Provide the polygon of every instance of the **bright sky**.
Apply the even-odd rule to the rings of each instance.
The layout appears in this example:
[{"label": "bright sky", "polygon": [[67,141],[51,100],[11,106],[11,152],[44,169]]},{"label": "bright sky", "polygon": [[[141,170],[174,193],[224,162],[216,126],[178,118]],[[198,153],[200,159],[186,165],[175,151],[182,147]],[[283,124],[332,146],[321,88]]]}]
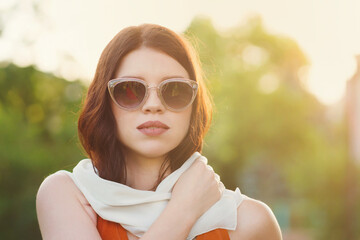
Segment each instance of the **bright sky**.
[{"label": "bright sky", "polygon": [[[240,0],[185,0],[181,1],[171,0],[74,0],[70,1],[54,0],[0,0],[0,10],[8,9],[16,3],[20,3],[18,10],[12,13],[8,11],[3,13],[2,19],[6,21],[6,28],[0,39],[0,60],[10,59],[23,66],[35,62],[41,70],[55,72],[69,79],[81,78],[90,80],[95,72],[96,65],[102,50],[117,32],[128,25],[136,25],[147,22],[163,25],[178,32],[183,32],[195,15],[205,15],[211,18],[214,25],[220,31],[224,31],[244,22],[251,14],[260,14],[267,29],[272,33],[288,36],[296,40],[311,62],[311,66],[308,73],[308,87],[323,103],[332,104],[339,100],[344,93],[346,81],[353,75],[356,69],[355,55],[360,54],[360,0],[254,0],[250,1]],[[35,16],[30,7],[30,2],[38,2],[45,16]],[[29,48],[19,40],[25,36],[29,42],[34,41],[34,48]]]}]

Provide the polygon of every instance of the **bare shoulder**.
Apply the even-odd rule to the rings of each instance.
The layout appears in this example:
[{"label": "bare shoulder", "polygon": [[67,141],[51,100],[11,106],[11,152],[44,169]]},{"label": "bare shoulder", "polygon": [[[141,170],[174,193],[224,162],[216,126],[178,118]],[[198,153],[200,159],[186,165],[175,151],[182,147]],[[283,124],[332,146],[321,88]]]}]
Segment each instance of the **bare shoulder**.
[{"label": "bare shoulder", "polygon": [[239,239],[244,240],[259,240],[263,239],[272,240],[281,240],[282,238],[280,228],[274,215],[271,209],[264,203],[258,200],[252,198],[246,197],[244,199],[238,207],[237,212],[237,228],[233,231],[228,231],[231,240],[235,240]]},{"label": "bare shoulder", "polygon": [[55,194],[60,191],[65,192],[65,191],[69,193],[70,192],[74,191],[76,186],[75,185],[70,177],[65,173],[61,171],[58,171],[46,177],[41,184],[37,193],[37,200],[41,200],[42,196]]},{"label": "bare shoulder", "polygon": [[96,227],[96,213],[95,213],[86,199],[70,177],[66,173],[59,171],[46,177],[40,186],[36,196],[36,210],[40,228],[43,239],[58,239],[77,238],[82,239],[86,236],[91,237],[87,239],[97,239],[98,233]]}]

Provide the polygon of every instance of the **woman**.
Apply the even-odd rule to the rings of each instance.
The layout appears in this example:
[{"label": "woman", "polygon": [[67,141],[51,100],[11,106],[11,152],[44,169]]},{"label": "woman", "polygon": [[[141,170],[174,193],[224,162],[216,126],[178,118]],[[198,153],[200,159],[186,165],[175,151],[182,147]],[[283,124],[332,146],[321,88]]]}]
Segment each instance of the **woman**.
[{"label": "woman", "polygon": [[235,192],[225,189],[219,177],[207,163],[206,158],[200,155],[204,136],[209,127],[211,119],[211,104],[203,82],[198,60],[189,43],[182,37],[162,26],[149,24],[125,28],[119,32],[106,47],[101,55],[93,81],[89,87],[84,105],[78,121],[78,131],[81,142],[89,158],[79,162],[72,173],[59,171],[47,177],[40,186],[36,202],[39,223],[43,239],[144,239],[193,239],[196,235],[198,239],[281,239],[280,229],[272,212],[265,204]]}]

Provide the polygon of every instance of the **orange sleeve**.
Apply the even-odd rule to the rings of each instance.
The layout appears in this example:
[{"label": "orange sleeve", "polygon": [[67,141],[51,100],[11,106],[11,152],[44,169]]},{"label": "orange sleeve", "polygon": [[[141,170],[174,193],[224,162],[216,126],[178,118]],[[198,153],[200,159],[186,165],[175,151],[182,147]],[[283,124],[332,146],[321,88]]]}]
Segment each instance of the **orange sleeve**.
[{"label": "orange sleeve", "polygon": [[[103,240],[128,240],[127,234],[125,229],[120,224],[102,219],[100,216],[97,216],[97,228],[102,239]],[[230,238],[227,230],[219,228],[197,236],[195,240],[230,240]]]},{"label": "orange sleeve", "polygon": [[102,239],[103,240],[128,240],[127,234],[125,229],[120,224],[113,222],[105,220],[99,216],[97,216],[97,228]]},{"label": "orange sleeve", "polygon": [[218,228],[203,234],[197,236],[196,239],[197,240],[230,240],[230,238],[227,230],[225,229]]}]

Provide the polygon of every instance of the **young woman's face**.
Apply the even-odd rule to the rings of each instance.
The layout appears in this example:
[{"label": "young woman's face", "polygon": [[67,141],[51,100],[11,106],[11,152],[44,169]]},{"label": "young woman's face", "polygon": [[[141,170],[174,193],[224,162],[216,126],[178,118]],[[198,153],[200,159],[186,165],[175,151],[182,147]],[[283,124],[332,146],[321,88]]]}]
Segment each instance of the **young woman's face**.
[{"label": "young woman's face", "polygon": [[[149,95],[145,103],[138,110],[132,111],[124,110],[116,106],[112,100],[112,110],[116,121],[118,138],[127,148],[130,153],[150,158],[163,156],[176,147],[183,139],[188,131],[191,117],[192,105],[180,112],[174,112],[165,108],[158,96],[155,88],[149,89]],[[157,86],[163,81],[170,78],[180,78],[190,79],[187,71],[174,59],[164,53],[155,50],[151,48],[142,47],[131,52],[124,57],[121,62],[116,77],[130,77],[143,79],[150,87]],[[140,125],[149,121],[159,121],[168,126],[169,128],[159,135],[150,135],[146,133],[147,129],[138,129]]]}]

